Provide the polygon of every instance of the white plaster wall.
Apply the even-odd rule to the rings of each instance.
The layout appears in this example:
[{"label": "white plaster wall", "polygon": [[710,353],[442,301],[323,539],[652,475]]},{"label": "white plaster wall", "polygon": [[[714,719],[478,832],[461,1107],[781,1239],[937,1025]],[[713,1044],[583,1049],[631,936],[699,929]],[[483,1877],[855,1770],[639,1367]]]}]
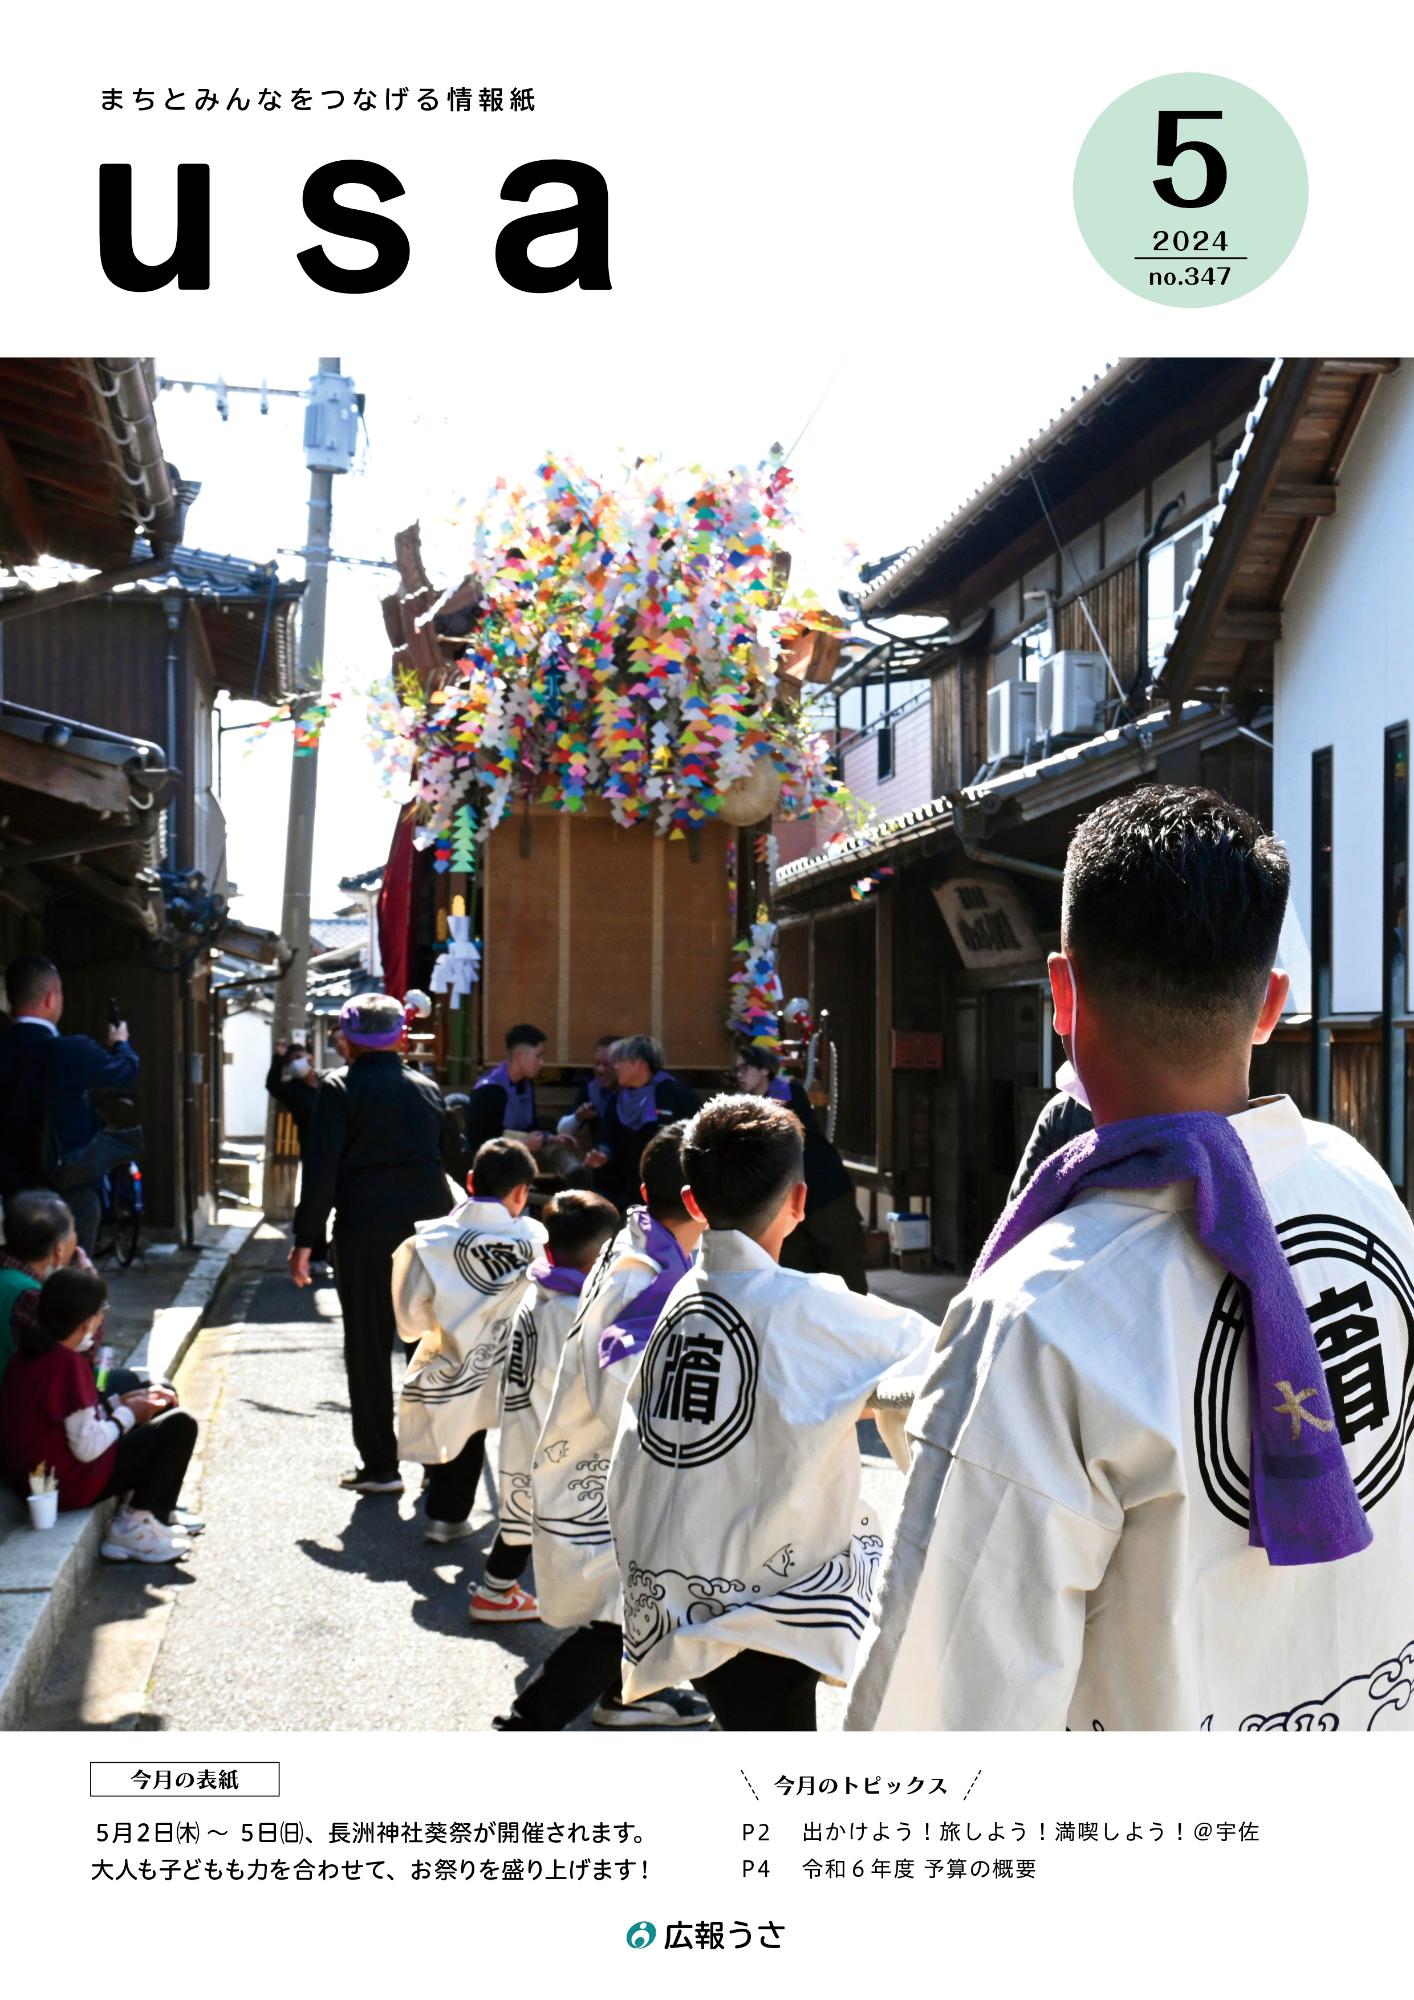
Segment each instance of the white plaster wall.
[{"label": "white plaster wall", "polygon": [[1293,1011],[1310,1011],[1311,771],[1313,752],[1329,746],[1333,752],[1333,1009],[1340,1013],[1374,1013],[1381,1005],[1382,947],[1384,735],[1387,727],[1414,719],[1414,618],[1408,603],[1414,556],[1414,362],[1406,360],[1397,374],[1379,383],[1342,469],[1336,515],[1318,522],[1287,599],[1276,660],[1273,828],[1291,850],[1293,886],[1281,961],[1293,978]]},{"label": "white plaster wall", "polygon": [[264,1083],[270,1059],[271,1031],[269,1016],[250,1010],[228,1017],[224,1025],[224,1049],[233,1059],[224,1065],[223,1137],[255,1139],[264,1137],[267,1099]]}]

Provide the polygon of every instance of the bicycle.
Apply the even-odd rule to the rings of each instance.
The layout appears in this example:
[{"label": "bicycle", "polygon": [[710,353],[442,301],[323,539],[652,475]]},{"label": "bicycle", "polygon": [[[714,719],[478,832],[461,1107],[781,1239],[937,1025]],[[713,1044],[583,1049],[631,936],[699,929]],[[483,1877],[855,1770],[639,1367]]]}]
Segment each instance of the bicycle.
[{"label": "bicycle", "polygon": [[136,1161],[129,1161],[115,1167],[102,1176],[100,1184],[101,1209],[98,1239],[95,1246],[95,1260],[111,1252],[122,1268],[131,1266],[140,1248],[143,1207],[143,1183],[141,1169]]}]

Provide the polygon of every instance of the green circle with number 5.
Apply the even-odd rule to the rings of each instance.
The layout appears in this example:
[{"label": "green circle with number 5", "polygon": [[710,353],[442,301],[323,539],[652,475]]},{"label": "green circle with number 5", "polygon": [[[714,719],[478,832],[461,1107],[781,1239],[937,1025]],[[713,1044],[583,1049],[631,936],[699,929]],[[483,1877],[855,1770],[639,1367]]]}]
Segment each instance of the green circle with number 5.
[{"label": "green circle with number 5", "polygon": [[1177,74],[1148,80],[1113,101],[1090,127],[1079,153],[1074,176],[1074,205],[1081,233],[1100,266],[1127,289],[1160,305],[1212,307],[1250,292],[1273,276],[1300,237],[1309,198],[1305,160],[1293,130],[1270,102],[1239,82],[1209,74]]}]

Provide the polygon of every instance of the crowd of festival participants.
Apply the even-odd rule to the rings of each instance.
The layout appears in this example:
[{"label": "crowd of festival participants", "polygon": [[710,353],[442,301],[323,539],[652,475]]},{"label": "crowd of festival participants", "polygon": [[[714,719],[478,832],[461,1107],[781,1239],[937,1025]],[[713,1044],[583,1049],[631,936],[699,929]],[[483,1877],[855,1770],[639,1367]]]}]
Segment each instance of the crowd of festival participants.
[{"label": "crowd of festival participants", "polygon": [[[546,1037],[530,1024],[511,1030],[506,1055],[457,1108],[404,1059],[405,1003],[365,994],[340,1019],[348,1065],[310,1089],[290,1274],[302,1286],[329,1242],[340,1300],[357,1466],[342,1483],[358,1493],[400,1495],[407,1465],[422,1466],[422,1533],[435,1545],[467,1537],[489,1432],[498,1431],[499,1531],[469,1598],[474,1626],[540,1620],[564,1634],[494,1728],[561,1730],[588,1714],[599,1725],[813,1730],[820,1681],[849,1687],[846,1728],[1381,1728],[1414,1722],[1414,1501],[1404,1459],[1414,1416],[1414,1226],[1397,1190],[1353,1137],[1303,1118],[1287,1096],[1250,1098],[1249,1064],[1286,1009],[1289,982],[1276,965],[1290,882],[1285,852],[1250,816],[1208,791],[1151,786],[1103,804],[1078,826],[1068,855],[1051,993],[1068,1061],[985,1249],[939,1327],[867,1290],[862,1232],[850,1178],[801,1089],[766,1051],[742,1048],[733,1089],[699,1104],[649,1036],[604,1037],[577,1104],[552,1132],[539,1119],[535,1087]],[[85,1355],[101,1324],[102,1282],[66,1257],[62,1203],[32,1193],[10,1212],[0,1317],[14,1316],[17,1348],[0,1393],[0,1435],[12,1476],[39,1435],[13,1412],[42,1406],[74,1461],[71,1505],[113,1492],[171,1537],[190,1438],[143,1454],[140,1422],[170,1433],[178,1411],[98,1397]],[[873,1420],[904,1476],[901,1514],[888,1535],[861,1505],[860,1420]],[[412,1349],[396,1392],[389,1356]]]}]

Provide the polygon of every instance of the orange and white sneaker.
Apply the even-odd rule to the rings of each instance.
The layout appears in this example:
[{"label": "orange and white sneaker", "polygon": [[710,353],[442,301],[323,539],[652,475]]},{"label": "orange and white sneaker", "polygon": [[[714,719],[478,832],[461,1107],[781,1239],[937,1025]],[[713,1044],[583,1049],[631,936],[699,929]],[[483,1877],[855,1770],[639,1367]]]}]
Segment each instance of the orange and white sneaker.
[{"label": "orange and white sneaker", "polygon": [[538,1620],[540,1616],[537,1599],[516,1582],[502,1590],[488,1589],[484,1584],[474,1589],[470,1600],[470,1617],[473,1622],[528,1622]]}]

